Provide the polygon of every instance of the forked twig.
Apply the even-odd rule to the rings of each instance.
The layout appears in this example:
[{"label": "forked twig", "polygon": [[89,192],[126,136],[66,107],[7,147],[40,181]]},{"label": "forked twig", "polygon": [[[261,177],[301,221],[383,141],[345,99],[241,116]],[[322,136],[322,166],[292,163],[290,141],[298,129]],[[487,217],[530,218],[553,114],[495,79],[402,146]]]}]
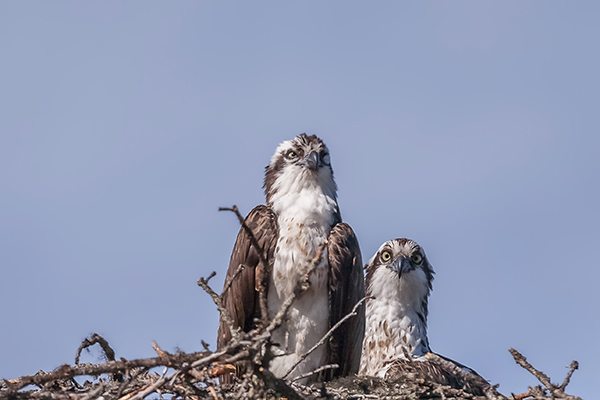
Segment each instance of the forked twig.
[{"label": "forked twig", "polygon": [[158,380],[153,384],[148,387],[144,390],[138,393],[134,396],[129,399],[131,400],[140,400],[144,398],[155,391],[166,382],[165,376],[168,370],[168,366],[167,368],[166,366],[162,374]]},{"label": "forked twig", "polygon": [[535,368],[527,361],[526,357],[511,347],[509,351],[515,360],[516,363],[528,371],[538,379],[554,397],[563,399],[576,400],[582,400],[579,398],[565,393],[564,389],[568,384],[573,373],[578,368],[578,364],[575,360],[571,364],[571,368],[565,380],[561,386],[554,385],[548,376]]},{"label": "forked twig", "polygon": [[201,277],[196,283],[203,288],[210,296],[217,307],[222,319],[224,320],[230,331],[231,335],[234,340],[237,340],[239,336],[239,329],[235,325],[233,321],[226,308],[224,307],[221,296],[218,295],[208,284],[209,280],[217,274],[214,271],[205,279]]},{"label": "forked twig", "polygon": [[115,352],[104,338],[96,333],[94,333],[89,339],[87,338],[83,340],[76,353],[75,360],[75,364],[79,364],[80,356],[83,349],[87,348],[95,344],[99,344],[103,351],[108,361],[115,361]]}]

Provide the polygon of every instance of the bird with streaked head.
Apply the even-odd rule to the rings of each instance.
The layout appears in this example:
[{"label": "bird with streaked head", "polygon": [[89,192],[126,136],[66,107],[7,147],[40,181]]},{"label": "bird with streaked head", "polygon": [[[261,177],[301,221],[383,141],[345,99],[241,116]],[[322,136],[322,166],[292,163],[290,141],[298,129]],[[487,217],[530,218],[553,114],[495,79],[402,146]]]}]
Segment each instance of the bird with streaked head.
[{"label": "bird with streaked head", "polygon": [[[278,146],[265,171],[264,185],[266,204],[255,207],[244,220],[253,233],[260,248],[256,250],[244,228],[240,230],[231,257],[227,277],[235,277],[230,287],[223,293],[223,303],[237,326],[247,332],[256,327],[255,321],[262,319],[259,294],[260,251],[268,263],[265,282],[267,297],[267,318],[272,319],[280,309],[283,303],[292,293],[297,282],[307,272],[321,249],[321,260],[309,277],[310,286],[295,299],[282,325],[273,332],[271,351],[275,356],[269,364],[269,369],[275,376],[292,378],[308,373],[327,364],[339,364],[338,368],[326,378],[358,372],[364,329],[364,306],[359,307],[358,316],[345,322],[341,329],[336,330],[331,339],[303,359],[303,355],[324,336],[330,328],[351,311],[355,304],[364,297],[364,281],[360,249],[352,228],[341,220],[329,150],[320,138],[314,135],[301,134],[292,140],[285,141]],[[231,340],[231,333],[221,318],[218,334],[218,348],[222,350]],[[245,268],[236,275],[239,265]],[[226,382],[233,377],[224,377]]]},{"label": "bird with streaked head", "polygon": [[366,292],[367,298],[365,333],[360,370],[359,374],[391,379],[403,376],[416,376],[439,383],[471,391],[475,394],[481,394],[481,389],[470,385],[470,379],[465,380],[464,376],[472,376],[478,381],[485,382],[474,370],[445,357],[431,352],[427,333],[428,301],[434,277],[434,271],[421,246],[412,240],[403,238],[386,241],[366,265]]}]

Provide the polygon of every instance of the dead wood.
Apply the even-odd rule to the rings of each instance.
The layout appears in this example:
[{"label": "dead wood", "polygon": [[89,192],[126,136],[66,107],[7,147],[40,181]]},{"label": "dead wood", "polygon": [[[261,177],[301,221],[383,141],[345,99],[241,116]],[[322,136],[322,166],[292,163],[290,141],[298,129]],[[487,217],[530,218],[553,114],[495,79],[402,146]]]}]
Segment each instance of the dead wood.
[{"label": "dead wood", "polygon": [[[478,396],[466,390],[454,388],[416,377],[401,377],[393,381],[364,376],[348,376],[329,382],[305,386],[293,381],[338,366],[329,364],[293,380],[279,379],[267,369],[272,356],[269,350],[271,335],[281,324],[296,297],[309,287],[311,274],[321,261],[325,242],[279,311],[271,321],[263,320],[259,328],[250,332],[243,332],[236,327],[222,304],[222,295],[217,295],[208,283],[215,273],[198,280],[198,285],[209,294],[232,333],[230,344],[216,352],[209,351],[206,343],[202,340],[203,351],[189,354],[182,352],[172,354],[164,350],[154,341],[152,346],[159,357],[133,360],[116,360],[114,351],[105,339],[96,334],[84,340],[76,351],[75,366],[65,364],[51,372],[41,372],[11,380],[0,380],[0,400],[27,399],[78,400],[98,399],[109,400],[141,400],[154,393],[161,397],[169,395],[174,399],[206,399],[217,400],[240,399],[268,399],[285,398],[293,400],[327,399],[331,400],[362,399],[507,399],[481,377],[462,371],[455,371],[473,386],[479,387],[486,396]],[[562,385],[553,384],[548,376],[536,369],[517,350],[509,349],[517,363],[536,377],[544,386],[530,387],[527,393],[509,396],[515,400],[567,399],[582,400],[577,397],[566,394],[565,390],[578,366],[574,360]],[[214,379],[215,375],[232,371],[236,362],[245,362],[248,367],[244,376],[235,379],[234,384],[218,385]],[[101,347],[107,362],[100,364],[79,364],[80,352],[95,344]],[[346,320],[355,316],[357,307],[366,299],[362,299],[347,316],[341,320],[312,348],[302,358],[327,341],[335,329],[339,329]],[[256,247],[260,251],[252,231],[247,227],[236,206],[222,209],[234,212]],[[262,285],[261,299],[261,307],[266,307],[266,294]],[[75,378],[85,376],[92,379],[80,384]],[[267,266],[262,253],[258,251],[265,271]],[[230,286],[234,276],[224,284],[225,290]],[[158,367],[164,367],[159,373],[154,370]],[[241,265],[235,274],[243,270]],[[446,361],[440,358],[436,362]]]}]

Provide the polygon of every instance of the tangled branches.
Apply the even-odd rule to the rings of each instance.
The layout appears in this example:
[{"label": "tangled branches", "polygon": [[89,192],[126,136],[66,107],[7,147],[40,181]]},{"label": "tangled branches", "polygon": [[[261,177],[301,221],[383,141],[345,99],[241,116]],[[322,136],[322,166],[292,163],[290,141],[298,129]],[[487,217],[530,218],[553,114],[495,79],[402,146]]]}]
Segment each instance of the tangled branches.
[{"label": "tangled branches", "polygon": [[[292,366],[283,379],[275,377],[268,368],[272,355],[269,350],[272,333],[281,325],[295,299],[308,288],[310,275],[320,263],[324,250],[324,243],[290,295],[271,321],[264,320],[259,329],[243,332],[236,328],[223,303],[222,295],[218,295],[208,284],[216,272],[198,280],[198,285],[210,295],[231,333],[232,341],[221,350],[212,353],[205,344],[205,351],[188,354],[181,352],[174,355],[165,351],[155,342],[151,343],[158,357],[134,360],[116,359],[114,351],[102,336],[95,334],[84,340],[76,353],[74,366],[65,364],[50,373],[41,372],[11,380],[0,380],[0,400],[27,399],[79,400],[97,399],[113,400],[141,400],[154,393],[161,397],[169,395],[176,399],[201,399],[224,400],[228,399],[285,398],[295,400],[325,398],[336,400],[354,398],[441,399],[507,399],[486,382],[469,376],[464,379],[481,388],[486,397],[477,396],[466,390],[449,387],[416,377],[401,377],[397,380],[390,381],[369,377],[349,376],[332,382],[303,386],[298,380],[331,368],[338,368],[336,364],[323,366],[319,369],[292,379],[287,378],[298,364]],[[579,364],[572,361],[567,377],[561,385],[553,384],[548,376],[536,369],[517,350],[509,349],[515,361],[539,380],[543,386],[530,387],[527,393],[509,396],[515,400],[534,400],[551,399],[582,400],[564,392]],[[107,361],[102,364],[79,364],[81,351],[96,344],[100,346]],[[336,329],[340,328],[347,320],[356,316],[357,309],[367,298],[363,299],[312,348],[300,357],[299,364],[319,346],[324,345]],[[237,362],[244,362],[247,367],[245,375],[231,384],[218,386],[215,377],[233,371]],[[257,242],[235,206],[226,210],[234,212],[253,241]],[[224,283],[224,293],[244,267],[240,266],[235,274]],[[93,377],[92,382],[79,383],[75,378],[84,376]],[[261,292],[261,307],[266,307],[266,294]]]}]

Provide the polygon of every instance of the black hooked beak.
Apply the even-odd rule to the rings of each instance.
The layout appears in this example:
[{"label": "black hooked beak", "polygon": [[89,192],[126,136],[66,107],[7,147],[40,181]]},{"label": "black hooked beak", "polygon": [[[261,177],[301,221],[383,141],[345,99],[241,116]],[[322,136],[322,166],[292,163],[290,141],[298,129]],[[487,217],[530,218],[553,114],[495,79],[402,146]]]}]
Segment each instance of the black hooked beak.
[{"label": "black hooked beak", "polygon": [[392,271],[397,273],[398,274],[398,278],[402,278],[401,277],[403,273],[411,270],[412,268],[409,259],[403,256],[400,256],[394,260],[390,266],[389,266]]},{"label": "black hooked beak", "polygon": [[314,151],[312,151],[308,156],[307,155],[303,161],[302,159],[302,164],[306,166],[310,169],[315,170],[320,166],[320,157],[318,152]]}]

